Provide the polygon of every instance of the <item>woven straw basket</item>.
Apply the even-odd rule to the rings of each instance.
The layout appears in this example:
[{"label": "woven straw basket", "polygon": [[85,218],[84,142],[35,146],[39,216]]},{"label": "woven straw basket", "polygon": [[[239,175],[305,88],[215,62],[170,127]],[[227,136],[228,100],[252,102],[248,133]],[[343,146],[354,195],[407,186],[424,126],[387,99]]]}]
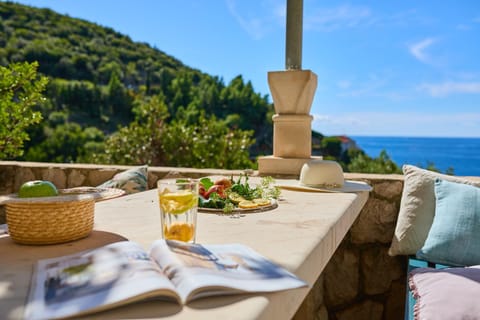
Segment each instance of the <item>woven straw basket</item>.
[{"label": "woven straw basket", "polygon": [[36,245],[61,243],[75,240],[83,238],[89,235],[93,228],[95,199],[87,195],[60,195],[62,196],[38,198],[17,198],[6,203],[6,216],[8,227],[8,231],[13,241],[22,244],[32,244]]}]

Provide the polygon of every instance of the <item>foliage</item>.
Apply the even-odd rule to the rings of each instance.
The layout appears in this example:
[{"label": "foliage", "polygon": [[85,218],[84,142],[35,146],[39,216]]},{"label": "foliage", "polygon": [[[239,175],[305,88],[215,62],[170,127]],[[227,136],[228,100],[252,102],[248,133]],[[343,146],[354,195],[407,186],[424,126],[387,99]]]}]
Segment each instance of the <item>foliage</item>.
[{"label": "foliage", "polygon": [[342,145],[342,139],[337,136],[325,136],[321,137],[320,144],[323,157],[326,160],[331,160],[338,161],[341,165],[344,171],[348,172],[367,173],[401,173],[401,169],[391,160],[384,149],[377,158],[373,158],[367,155],[363,150],[350,146],[350,147]]},{"label": "foliage", "polygon": [[[127,36],[93,23],[58,14],[48,9],[39,9],[7,1],[0,3],[0,66],[29,61],[31,68],[17,74],[24,79],[16,93],[2,92],[0,115],[0,158],[8,156],[23,160],[55,162],[88,162],[112,164],[140,164],[238,169],[254,167],[251,158],[272,153],[273,131],[272,117],[274,110],[267,97],[255,92],[251,82],[245,80],[239,75],[226,84],[221,78],[209,75],[185,65],[177,59],[145,43],[134,42]],[[346,171],[387,173],[400,172],[384,151],[378,158],[370,158],[360,150],[345,150],[338,137],[325,137],[319,133],[312,131],[313,150],[328,159],[338,160]],[[9,85],[12,77],[0,74],[0,87]],[[49,78],[48,85],[44,76],[36,76],[33,70]],[[39,95],[45,87],[44,99]],[[31,98],[21,100],[22,94]],[[26,108],[19,112],[20,104]]]},{"label": "foliage", "polygon": [[347,171],[351,172],[364,173],[384,173],[388,174],[393,173],[401,173],[401,169],[392,161],[388,155],[385,150],[382,150],[377,158],[372,158],[367,155],[361,150],[349,150],[351,162],[347,166]]},{"label": "foliage", "polygon": [[137,119],[127,127],[122,128],[107,139],[105,153],[97,157],[96,162],[104,162],[122,164],[134,164],[165,165],[182,167],[213,168],[250,168],[254,165],[249,158],[248,148],[253,143],[251,131],[235,130],[229,129],[225,122],[217,119],[213,115],[209,118],[205,116],[204,112],[200,112],[193,107],[190,107],[179,114],[179,117],[169,123],[164,122],[169,116],[163,95],[159,94],[153,97],[146,97],[137,101],[134,111]]},{"label": "foliage", "polygon": [[280,197],[281,191],[275,184],[275,180],[270,176],[262,178],[260,184],[254,187],[251,186],[248,175],[240,175],[235,182],[233,176],[229,179],[226,178],[214,181],[208,177],[200,178],[199,195],[199,207],[207,208],[220,209],[225,213],[232,213],[235,209],[247,204],[250,209],[259,206],[271,205],[271,200]]},{"label": "foliage", "polygon": [[[39,112],[48,120],[28,129],[33,139],[25,144],[25,155],[18,160],[58,161],[62,159],[75,162],[88,160],[121,163],[131,163],[141,161],[163,165],[172,165],[181,160],[177,157],[170,163],[162,156],[158,154],[158,146],[151,145],[152,141],[159,141],[146,136],[133,110],[140,99],[147,100],[156,95],[162,95],[168,114],[161,122],[167,124],[174,122],[186,110],[203,110],[205,119],[214,119],[230,132],[230,147],[224,149],[232,150],[237,138],[248,132],[252,132],[251,139],[254,143],[239,143],[241,161],[227,161],[229,167],[235,163],[244,167],[243,149],[246,144],[253,157],[259,154],[270,154],[272,150],[272,134],[271,116],[274,109],[266,97],[255,92],[250,82],[245,82],[241,76],[235,77],[227,86],[221,78],[211,76],[186,66],[180,61],[145,43],[134,43],[129,37],[92,23],[58,14],[48,9],[39,9],[10,2],[0,2],[0,16],[2,31],[0,35],[0,65],[15,61],[39,61],[39,72],[49,77],[50,81],[45,93],[46,100]],[[70,135],[81,135],[92,126],[101,131],[104,138],[109,137],[110,148],[100,141],[101,135],[85,142],[83,138]],[[48,143],[46,139],[65,135],[67,130],[73,141],[84,142],[83,146],[75,147],[60,143]],[[111,144],[117,145],[126,152],[119,159],[110,152]],[[113,143],[115,139],[129,139],[129,150],[120,141]],[[52,114],[66,116],[65,122],[56,116],[52,118]],[[41,152],[41,146],[55,149]],[[244,133],[235,133],[235,129],[242,129]],[[157,151],[147,151],[156,147]]]},{"label": "foliage", "polygon": [[[427,161],[425,168],[427,170],[433,171],[436,172],[441,172],[441,170],[437,168],[433,162],[429,161]],[[454,175],[454,169],[453,167],[449,167],[445,170],[445,174],[450,175]],[[417,166],[422,168],[423,167],[421,164],[417,164]]]},{"label": "foliage", "polygon": [[254,143],[253,137],[253,131],[247,131],[238,129],[234,130],[230,129],[223,120],[219,120],[214,116],[206,117],[204,113],[200,112],[195,120],[182,119],[182,118],[172,121],[165,129],[162,135],[162,149],[167,163],[173,166],[180,167],[214,168],[227,169],[241,169],[252,168],[253,164],[249,157],[249,147]]},{"label": "foliage", "polygon": [[14,63],[6,67],[0,66],[0,159],[21,156],[23,153],[23,143],[30,138],[26,131],[28,127],[41,121],[41,114],[33,109],[36,105],[44,100],[42,93],[47,83],[47,78],[37,75],[38,63]]},{"label": "foliage", "polygon": [[55,128],[46,127],[44,134],[46,138],[40,143],[28,149],[27,157],[33,161],[68,163],[81,159],[88,162],[89,157],[86,153],[87,147],[92,148],[92,144],[103,140],[103,133],[97,129],[92,127],[84,129],[83,130],[79,124],[67,122],[54,127]]},{"label": "foliage", "polygon": [[93,158],[94,162],[122,164],[140,164],[159,165],[163,162],[160,143],[165,124],[165,120],[168,116],[168,111],[163,96],[161,94],[151,97],[140,97],[135,101],[133,111],[135,115],[135,120],[126,127],[121,128],[107,139],[105,143],[105,152],[95,154]]},{"label": "foliage", "polygon": [[321,148],[323,152],[324,157],[336,159],[341,157],[342,150],[341,141],[338,137],[331,136],[333,137],[324,137],[321,141]]}]

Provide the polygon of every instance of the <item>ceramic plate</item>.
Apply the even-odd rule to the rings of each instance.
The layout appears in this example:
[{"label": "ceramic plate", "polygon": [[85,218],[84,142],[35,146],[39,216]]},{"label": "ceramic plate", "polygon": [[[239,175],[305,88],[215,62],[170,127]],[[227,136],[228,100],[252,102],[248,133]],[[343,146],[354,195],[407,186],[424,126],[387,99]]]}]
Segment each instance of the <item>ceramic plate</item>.
[{"label": "ceramic plate", "polygon": [[[246,209],[240,208],[238,208],[234,209],[232,213],[251,213],[262,212],[272,210],[278,207],[278,203],[276,199],[272,199],[270,205],[260,206],[253,208]],[[198,211],[200,212],[207,213],[211,213],[224,214],[223,209],[206,208],[198,207]]]},{"label": "ceramic plate", "polygon": [[115,188],[109,188],[87,187],[77,187],[73,188],[65,189],[60,189],[59,192],[61,195],[80,194],[85,194],[92,195],[96,202],[101,201],[122,196],[126,193],[124,190]]}]

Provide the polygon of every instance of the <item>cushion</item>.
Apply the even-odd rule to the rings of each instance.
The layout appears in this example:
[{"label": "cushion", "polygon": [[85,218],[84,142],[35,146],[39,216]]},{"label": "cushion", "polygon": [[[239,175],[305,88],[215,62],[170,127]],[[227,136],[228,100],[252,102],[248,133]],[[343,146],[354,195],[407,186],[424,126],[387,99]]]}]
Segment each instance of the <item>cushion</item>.
[{"label": "cushion", "polygon": [[426,239],[433,220],[435,208],[434,183],[435,179],[439,178],[444,180],[480,186],[480,181],[475,182],[469,180],[425,170],[411,165],[403,165],[404,183],[399,213],[397,222],[389,253],[391,255],[414,255],[423,245]]},{"label": "cushion", "polygon": [[451,268],[443,269],[421,268],[414,269],[409,275],[409,286],[416,301],[414,308],[415,319],[434,319],[438,320],[467,319],[480,319],[480,305],[479,301],[480,293],[480,265],[468,268]]},{"label": "cushion", "polygon": [[128,194],[136,193],[147,190],[148,186],[147,181],[147,165],[139,167],[133,168],[123,172],[117,174],[111,179],[98,186],[100,188],[116,188],[124,190]]},{"label": "cushion", "polygon": [[480,264],[480,188],[474,186],[456,183],[437,179],[435,184],[436,209],[432,225],[424,245],[418,252],[417,256],[422,259],[433,262],[457,266]]}]

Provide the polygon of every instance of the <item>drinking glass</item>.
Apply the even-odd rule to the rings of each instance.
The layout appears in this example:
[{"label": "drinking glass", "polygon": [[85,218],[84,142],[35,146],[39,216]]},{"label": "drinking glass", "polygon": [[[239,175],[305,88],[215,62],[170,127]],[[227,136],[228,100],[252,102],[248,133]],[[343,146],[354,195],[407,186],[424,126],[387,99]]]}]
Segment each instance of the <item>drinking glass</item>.
[{"label": "drinking glass", "polygon": [[198,180],[190,179],[179,179],[171,180],[160,180],[157,182],[161,219],[162,238],[168,240],[178,240],[186,242],[195,243],[196,237],[198,198],[198,190],[199,184]]}]

